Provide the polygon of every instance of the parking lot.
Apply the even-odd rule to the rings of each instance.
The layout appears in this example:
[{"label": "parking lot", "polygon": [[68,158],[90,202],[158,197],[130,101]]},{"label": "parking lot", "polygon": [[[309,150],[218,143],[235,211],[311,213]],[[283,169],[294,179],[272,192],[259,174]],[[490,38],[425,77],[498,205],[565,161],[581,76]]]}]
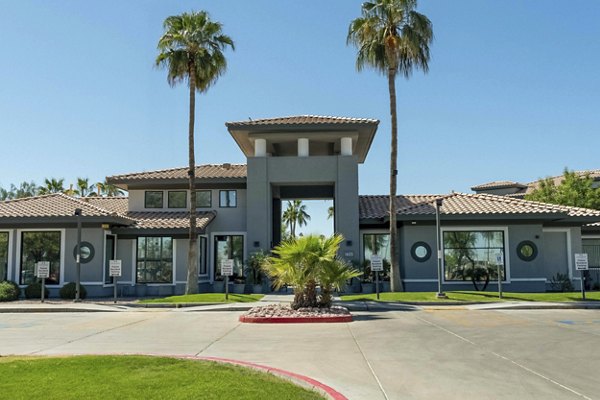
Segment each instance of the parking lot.
[{"label": "parking lot", "polygon": [[356,312],[354,322],[346,324],[264,325],[240,324],[237,319],[241,312],[197,312],[182,310],[83,313],[0,313],[0,355],[29,355],[139,353],[214,356],[250,361],[284,369],[312,377],[335,388],[352,399],[424,399],[435,398],[458,399],[600,399],[600,310],[471,310],[442,308],[413,311]]}]

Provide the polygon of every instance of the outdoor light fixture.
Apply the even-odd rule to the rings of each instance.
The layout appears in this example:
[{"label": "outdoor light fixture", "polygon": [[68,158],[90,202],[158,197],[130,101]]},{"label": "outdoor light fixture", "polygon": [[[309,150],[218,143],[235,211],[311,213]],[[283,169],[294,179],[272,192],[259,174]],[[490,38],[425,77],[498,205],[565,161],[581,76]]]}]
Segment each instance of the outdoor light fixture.
[{"label": "outdoor light fixture", "polygon": [[436,223],[437,241],[437,263],[438,283],[438,287],[437,298],[447,298],[446,294],[442,292],[442,244],[440,220],[440,209],[443,203],[443,198],[439,198],[435,200]]},{"label": "outdoor light fixture", "polygon": [[81,233],[82,227],[81,222],[82,210],[78,207],[73,214],[77,217],[77,236],[76,259],[76,292],[74,302],[81,302],[80,293],[80,283],[81,261]]}]

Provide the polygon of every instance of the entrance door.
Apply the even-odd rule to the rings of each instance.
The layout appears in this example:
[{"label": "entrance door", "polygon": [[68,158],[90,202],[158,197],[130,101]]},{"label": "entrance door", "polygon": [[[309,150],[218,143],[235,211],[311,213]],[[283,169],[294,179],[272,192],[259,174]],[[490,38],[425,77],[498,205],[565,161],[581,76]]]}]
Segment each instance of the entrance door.
[{"label": "entrance door", "polygon": [[116,237],[113,235],[106,235],[105,240],[105,252],[104,261],[105,265],[104,284],[112,284],[112,279],[109,273],[109,261],[116,259]]}]

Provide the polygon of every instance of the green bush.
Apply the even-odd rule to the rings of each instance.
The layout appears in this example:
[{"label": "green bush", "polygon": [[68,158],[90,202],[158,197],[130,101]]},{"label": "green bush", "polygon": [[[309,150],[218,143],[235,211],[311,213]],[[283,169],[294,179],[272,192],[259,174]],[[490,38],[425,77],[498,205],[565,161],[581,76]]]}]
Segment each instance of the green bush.
[{"label": "green bush", "polygon": [[[25,288],[25,296],[28,300],[29,299],[41,298],[41,283],[37,282],[36,282],[29,285]],[[49,291],[46,287],[45,290],[45,297],[46,299],[49,295]]]},{"label": "green bush", "polygon": [[[75,299],[76,291],[76,283],[74,282],[69,282],[62,287],[59,292],[59,296],[63,299]],[[86,290],[84,286],[80,284],[80,299],[85,299],[87,294]]]},{"label": "green bush", "polygon": [[552,291],[561,292],[571,292],[575,290],[570,279],[567,274],[555,273],[557,274],[553,275],[550,281]]},{"label": "green bush", "polygon": [[20,290],[19,286],[15,282],[9,281],[2,281],[0,284],[0,302],[4,302],[17,300],[19,296]]}]

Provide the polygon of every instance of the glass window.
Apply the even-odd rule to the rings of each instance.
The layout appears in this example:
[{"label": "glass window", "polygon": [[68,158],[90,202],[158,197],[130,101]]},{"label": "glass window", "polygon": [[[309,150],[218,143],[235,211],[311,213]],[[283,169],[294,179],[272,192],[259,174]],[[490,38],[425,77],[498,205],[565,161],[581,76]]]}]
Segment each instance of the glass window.
[{"label": "glass window", "polygon": [[[443,236],[444,252],[445,280],[450,281],[475,281],[498,280],[497,272],[496,255],[499,253],[505,254],[504,249],[504,231],[444,231]],[[505,264],[501,268],[503,281],[506,275],[506,269]]]},{"label": "glass window", "polygon": [[583,252],[588,254],[588,259],[589,267],[594,268],[600,268],[600,239],[582,239],[582,246]]},{"label": "glass window", "polygon": [[220,192],[220,202],[219,206],[222,208],[230,208],[237,207],[237,192],[234,190],[223,190],[221,191]]},{"label": "glass window", "polygon": [[196,192],[196,207],[199,208],[208,208],[212,207],[212,198],[211,200],[212,192],[209,190],[202,190]]},{"label": "glass window", "polygon": [[115,252],[116,248],[115,243],[115,236],[111,235],[107,235],[105,243],[105,255],[104,259],[105,269],[105,274],[104,278],[105,280],[105,284],[109,284],[113,283],[113,279],[110,275],[110,260],[116,259],[116,255]]},{"label": "glass window", "polygon": [[163,192],[161,191],[146,191],[145,194],[145,208],[163,208]]},{"label": "glass window", "polygon": [[187,192],[185,191],[169,191],[168,194],[168,208],[186,208],[187,206]]},{"label": "glass window", "polygon": [[136,279],[137,283],[172,283],[173,279],[173,241],[171,237],[139,237],[137,241],[137,270]]},{"label": "glass window", "polygon": [[21,243],[20,284],[27,285],[35,282],[39,279],[34,275],[35,268],[35,264],[40,261],[46,261],[50,262],[50,271],[49,278],[46,279],[46,284],[56,285],[60,283],[61,236],[61,231],[45,231],[37,232],[29,231],[27,232],[22,232]]},{"label": "glass window", "polygon": [[206,275],[208,274],[207,267],[207,238],[205,237],[199,237],[199,246],[200,244],[199,251],[199,275]]},{"label": "glass window", "polygon": [[220,276],[220,271],[221,261],[229,259],[234,259],[234,276],[243,276],[243,263],[244,249],[243,236],[239,235],[219,235],[215,237],[215,263],[214,276]]},{"label": "glass window", "polygon": [[415,242],[411,248],[411,255],[414,260],[418,262],[424,262],[430,259],[431,253],[431,247],[427,243],[423,242]]},{"label": "glass window", "polygon": [[0,281],[7,280],[8,276],[8,261],[9,239],[9,232],[0,232]]},{"label": "glass window", "polygon": [[534,242],[528,241],[522,241],[517,247],[517,254],[519,258],[525,261],[531,261],[535,259],[538,252],[537,247]]},{"label": "glass window", "polygon": [[364,260],[366,261],[370,260],[371,256],[375,254],[380,256],[389,263],[391,258],[390,255],[390,251],[389,234],[363,234],[363,248]]}]

